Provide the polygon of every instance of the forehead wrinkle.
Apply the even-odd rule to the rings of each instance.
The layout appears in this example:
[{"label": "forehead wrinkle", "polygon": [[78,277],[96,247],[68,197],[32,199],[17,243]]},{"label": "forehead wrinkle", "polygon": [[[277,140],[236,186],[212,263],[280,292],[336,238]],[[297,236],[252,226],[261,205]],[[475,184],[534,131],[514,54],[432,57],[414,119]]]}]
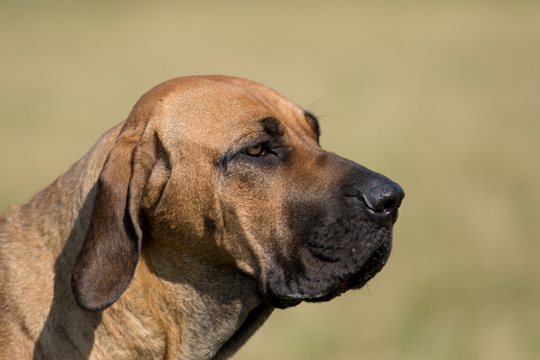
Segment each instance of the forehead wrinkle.
[{"label": "forehead wrinkle", "polygon": [[[259,125],[262,120],[274,118],[284,135],[292,131],[298,138],[313,137],[313,129],[309,125],[302,109],[294,103],[271,90],[259,84],[214,81],[215,86],[209,87],[193,86],[170,96],[164,104],[168,110],[174,114],[169,124],[171,129],[167,133],[175,138],[182,137],[185,145],[189,143],[218,155],[237,149],[250,141],[254,141],[268,130],[273,130]],[[188,132],[192,135],[186,138],[180,135]],[[198,100],[205,97],[205,101]]]},{"label": "forehead wrinkle", "polygon": [[[306,122],[304,110],[287,98],[267,87],[260,84],[242,79],[235,79],[234,81],[226,83],[235,87],[243,92],[263,106],[274,114],[273,118],[280,119],[287,119],[291,118],[297,120],[291,123],[298,123],[298,115],[303,118],[300,123]],[[308,123],[309,128],[312,129],[311,127]]]},{"label": "forehead wrinkle", "polygon": [[[311,135],[310,132],[315,132],[312,126],[308,122],[304,114],[304,110],[294,103],[280,94],[269,88],[260,84],[243,79],[234,79],[217,77],[211,80],[222,85],[221,89],[232,88],[245,95],[243,106],[251,108],[250,110],[256,113],[255,118],[272,118],[277,119],[282,131],[284,123],[289,127],[297,127],[297,131]],[[239,103],[243,97],[238,93],[232,96],[233,101]],[[242,134],[239,138],[247,136]],[[250,104],[250,100],[256,102]]]}]

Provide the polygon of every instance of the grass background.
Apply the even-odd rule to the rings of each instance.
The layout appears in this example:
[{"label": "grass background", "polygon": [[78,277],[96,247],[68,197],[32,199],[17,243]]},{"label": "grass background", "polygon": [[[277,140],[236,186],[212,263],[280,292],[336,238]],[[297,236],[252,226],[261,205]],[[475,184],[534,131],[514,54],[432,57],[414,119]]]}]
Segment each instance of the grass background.
[{"label": "grass background", "polygon": [[407,194],[395,230],[395,246],[388,265],[367,287],[324,304],[306,304],[276,313],[233,359],[417,359],[540,359],[540,53],[540,2],[536,1],[280,1],[24,1],[0,1],[0,214],[10,206],[26,202],[82,156],[103,132],[125,118],[138,97],[158,83],[177,76],[201,74],[223,74],[250,78],[273,88],[322,118],[322,146],[386,175],[402,185]]}]

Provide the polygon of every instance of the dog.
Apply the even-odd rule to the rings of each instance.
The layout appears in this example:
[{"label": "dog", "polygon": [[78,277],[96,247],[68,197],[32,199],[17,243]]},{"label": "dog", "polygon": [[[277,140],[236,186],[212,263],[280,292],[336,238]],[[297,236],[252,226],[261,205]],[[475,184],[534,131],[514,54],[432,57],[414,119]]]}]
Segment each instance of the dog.
[{"label": "dog", "polygon": [[401,187],[384,176],[320,148],[318,118],[267,87],[245,79],[222,76],[177,78],[160,84],[141,97],[126,120],[104,134],[84,157],[25,205],[14,207],[0,219],[0,359],[226,359],[234,354],[277,308],[283,309],[307,302],[329,301],[348,290],[360,288],[386,265],[392,245],[392,231],[404,193]]}]

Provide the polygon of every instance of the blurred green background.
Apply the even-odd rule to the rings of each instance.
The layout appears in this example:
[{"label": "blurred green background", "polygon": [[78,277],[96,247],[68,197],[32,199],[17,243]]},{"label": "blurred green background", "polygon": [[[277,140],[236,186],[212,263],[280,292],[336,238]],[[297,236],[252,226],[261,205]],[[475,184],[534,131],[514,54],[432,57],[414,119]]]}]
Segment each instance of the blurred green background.
[{"label": "blurred green background", "polygon": [[0,212],[25,201],[56,178],[87,151],[102,133],[125,118],[136,100],[151,87],[172,77],[201,74],[223,74],[250,78],[276,90],[322,118],[322,146],[390,177],[404,187],[407,194],[396,225],[394,249],[388,265],[367,287],[324,304],[303,304],[293,309],[277,312],[233,359],[415,359],[540,359],[540,24],[540,2],[536,1],[230,1],[23,1],[0,1]]}]

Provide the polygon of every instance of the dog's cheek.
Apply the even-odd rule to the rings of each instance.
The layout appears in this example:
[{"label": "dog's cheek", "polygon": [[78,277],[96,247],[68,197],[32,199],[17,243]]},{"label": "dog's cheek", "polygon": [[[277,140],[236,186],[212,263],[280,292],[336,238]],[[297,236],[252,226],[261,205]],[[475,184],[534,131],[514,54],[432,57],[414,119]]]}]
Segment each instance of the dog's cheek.
[{"label": "dog's cheek", "polygon": [[257,278],[268,268],[273,266],[273,257],[284,250],[285,239],[289,237],[288,227],[284,220],[283,207],[283,196],[282,181],[270,173],[262,174],[244,168],[237,171],[222,183],[218,192],[219,209],[223,226],[226,232],[222,234],[220,246],[224,248],[236,262],[238,267]]}]

